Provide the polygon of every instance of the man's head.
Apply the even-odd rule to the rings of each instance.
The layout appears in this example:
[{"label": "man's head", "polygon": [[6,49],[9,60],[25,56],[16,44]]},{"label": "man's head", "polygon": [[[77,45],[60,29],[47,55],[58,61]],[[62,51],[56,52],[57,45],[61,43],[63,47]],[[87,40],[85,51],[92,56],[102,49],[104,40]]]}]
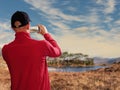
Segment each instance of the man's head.
[{"label": "man's head", "polygon": [[26,26],[28,23],[29,25],[30,19],[27,13],[22,11],[17,11],[12,15],[11,20],[11,27],[14,29],[20,28]]},{"label": "man's head", "polygon": [[27,25],[30,21],[30,19],[27,13],[22,11],[17,11],[12,15],[11,20],[11,27],[13,28],[17,28]]}]

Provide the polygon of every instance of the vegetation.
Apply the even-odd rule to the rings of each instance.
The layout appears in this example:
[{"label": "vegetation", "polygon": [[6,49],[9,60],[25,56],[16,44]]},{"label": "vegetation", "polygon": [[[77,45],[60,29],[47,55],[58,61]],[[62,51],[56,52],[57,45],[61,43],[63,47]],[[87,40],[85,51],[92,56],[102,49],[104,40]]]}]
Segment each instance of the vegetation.
[{"label": "vegetation", "polygon": [[[85,72],[49,72],[51,86],[51,90],[120,90],[120,63],[116,63],[106,68],[103,68],[91,71]],[[10,90],[10,78],[8,70],[5,63],[0,58],[0,90]]]},{"label": "vegetation", "polygon": [[67,52],[63,52],[61,56],[57,58],[48,58],[48,62],[47,60],[48,66],[57,67],[64,67],[68,66],[73,67],[82,67],[80,66],[84,67],[82,66],[94,65],[94,59],[93,58],[89,58],[89,56],[87,55],[85,55],[81,53],[76,53],[74,54],[70,53],[70,54]]}]

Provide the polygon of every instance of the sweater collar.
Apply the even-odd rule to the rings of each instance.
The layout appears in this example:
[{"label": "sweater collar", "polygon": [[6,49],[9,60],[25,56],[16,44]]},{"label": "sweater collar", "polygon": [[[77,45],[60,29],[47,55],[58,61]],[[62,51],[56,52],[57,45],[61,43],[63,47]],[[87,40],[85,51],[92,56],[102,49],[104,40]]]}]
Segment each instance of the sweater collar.
[{"label": "sweater collar", "polygon": [[18,40],[30,39],[31,37],[30,38],[30,33],[24,32],[19,32],[15,33],[15,40],[18,39],[16,40],[20,39]]}]

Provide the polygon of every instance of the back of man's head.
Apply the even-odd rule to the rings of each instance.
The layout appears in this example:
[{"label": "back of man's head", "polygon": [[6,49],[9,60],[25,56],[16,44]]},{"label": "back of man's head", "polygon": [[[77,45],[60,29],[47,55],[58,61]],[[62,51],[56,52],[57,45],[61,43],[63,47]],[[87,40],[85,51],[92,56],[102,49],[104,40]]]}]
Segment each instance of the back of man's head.
[{"label": "back of man's head", "polygon": [[22,11],[17,11],[12,15],[11,20],[11,27],[13,28],[17,28],[22,27],[26,25],[30,22],[30,19],[27,13]]}]

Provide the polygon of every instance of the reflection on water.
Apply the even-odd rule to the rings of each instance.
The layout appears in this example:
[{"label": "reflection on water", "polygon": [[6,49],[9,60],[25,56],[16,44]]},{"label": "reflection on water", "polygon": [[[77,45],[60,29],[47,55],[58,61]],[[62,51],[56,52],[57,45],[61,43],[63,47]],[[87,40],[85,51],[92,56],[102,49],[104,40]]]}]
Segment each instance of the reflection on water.
[{"label": "reflection on water", "polygon": [[48,68],[49,72],[55,71],[60,72],[82,72],[91,70],[95,70],[99,68],[104,68],[106,66],[91,66],[87,67],[70,67],[58,68],[50,67]]}]

